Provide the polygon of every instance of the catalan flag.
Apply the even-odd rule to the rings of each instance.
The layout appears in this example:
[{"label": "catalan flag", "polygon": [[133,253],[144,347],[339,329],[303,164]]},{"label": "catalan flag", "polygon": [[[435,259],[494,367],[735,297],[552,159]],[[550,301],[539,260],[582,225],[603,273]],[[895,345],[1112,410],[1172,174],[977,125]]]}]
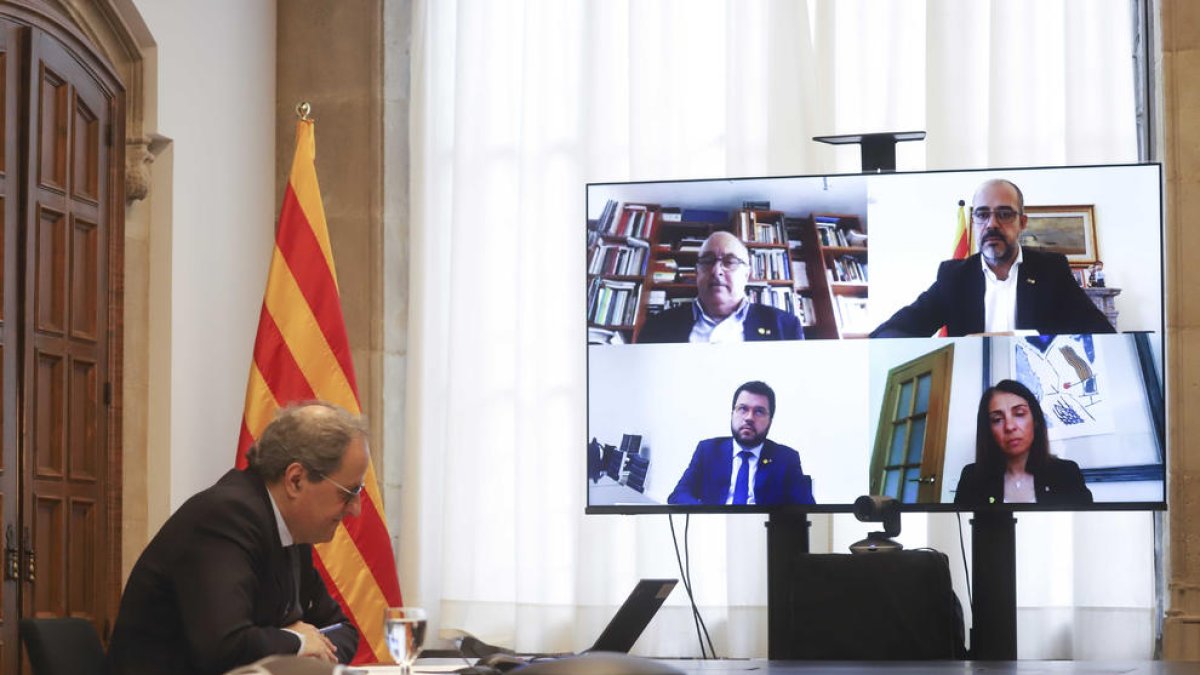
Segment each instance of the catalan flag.
[{"label": "catalan flag", "polygon": [[[952,259],[966,259],[970,254],[970,248],[971,232],[968,226],[969,217],[968,216],[965,202],[960,199],[958,203],[957,224],[954,239],[954,243]],[[949,333],[944,325],[937,333],[937,337],[946,337]]]},{"label": "catalan flag", "polygon": [[[293,402],[320,398],[359,415],[360,406],[325,217],[315,169],[314,121],[303,119],[297,125],[295,153],[281,211],[253,355],[236,461],[238,469],[246,466],[246,451],[273,417],[277,409]],[[344,519],[331,542],[317,545],[314,562],[332,594],[363,635],[353,663],[390,662],[383,629],[384,608],[403,604],[374,468],[368,465],[360,517]]]},{"label": "catalan flag", "polygon": [[954,240],[953,259],[962,259],[967,258],[970,254],[970,237],[971,233],[968,224],[969,219],[967,213],[965,202],[960,199],[958,204],[957,225]]}]

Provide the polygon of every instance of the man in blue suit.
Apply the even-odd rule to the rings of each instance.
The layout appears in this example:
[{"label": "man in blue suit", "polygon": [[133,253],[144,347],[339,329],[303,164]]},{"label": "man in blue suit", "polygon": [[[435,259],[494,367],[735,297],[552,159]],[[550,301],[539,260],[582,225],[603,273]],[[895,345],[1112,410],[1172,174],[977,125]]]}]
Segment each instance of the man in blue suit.
[{"label": "man in blue suit", "polygon": [[669,504],[730,505],[755,505],[814,504],[811,478],[803,473],[799,455],[794,449],[766,439],[775,411],[775,392],[762,381],[751,381],[740,386],[734,393],[731,420],[731,437],[710,438],[699,443],[687,468],[667,500]]},{"label": "man in blue suit", "polygon": [[804,339],[800,320],[794,315],[767,305],[751,302],[744,291],[750,274],[748,248],[730,232],[720,231],[712,234],[702,244],[697,261],[697,300],[648,317],[636,339],[637,343],[738,342]]}]

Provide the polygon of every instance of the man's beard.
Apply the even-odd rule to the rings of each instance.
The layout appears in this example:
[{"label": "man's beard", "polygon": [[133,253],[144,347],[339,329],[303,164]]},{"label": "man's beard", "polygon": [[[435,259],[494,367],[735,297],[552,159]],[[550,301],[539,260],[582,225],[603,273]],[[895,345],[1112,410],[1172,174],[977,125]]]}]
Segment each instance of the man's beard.
[{"label": "man's beard", "polygon": [[733,438],[738,444],[744,448],[752,448],[757,446],[764,442],[770,429],[769,424],[762,432],[748,439],[743,439],[739,434],[739,429],[731,425],[731,433]]},{"label": "man's beard", "polygon": [[[983,257],[987,260],[994,263],[1001,263],[1008,262],[1015,259],[1015,244],[1009,241],[1002,236],[989,237],[986,231],[981,239],[980,250]],[[1002,252],[998,256],[996,253],[998,247],[1002,247]]]}]

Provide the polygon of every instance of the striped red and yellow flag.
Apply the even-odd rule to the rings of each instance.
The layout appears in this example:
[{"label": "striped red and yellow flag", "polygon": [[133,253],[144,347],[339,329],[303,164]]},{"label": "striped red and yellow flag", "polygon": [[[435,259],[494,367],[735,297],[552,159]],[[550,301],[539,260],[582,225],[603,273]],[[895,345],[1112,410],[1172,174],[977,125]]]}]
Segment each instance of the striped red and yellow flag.
[{"label": "striped red and yellow flag", "polygon": [[[968,217],[965,202],[960,199],[958,203],[957,224],[954,239],[954,244],[952,256],[953,259],[966,259],[970,254],[970,247],[971,231],[968,225],[969,218]],[[944,325],[937,333],[937,337],[946,337],[948,333],[947,329]]]},{"label": "striped red and yellow flag", "polygon": [[966,259],[970,254],[970,232],[966,207],[964,200],[959,200],[958,206],[957,225],[954,240],[953,259]]},{"label": "striped red and yellow flag", "polygon": [[[315,169],[314,122],[302,119],[297,126],[296,147],[288,184],[283,201],[253,355],[236,461],[237,468],[246,468],[246,452],[279,408],[296,401],[322,399],[359,415],[360,406],[324,212]],[[344,519],[331,542],[317,545],[315,563],[329,590],[363,634],[353,662],[390,662],[382,624],[384,608],[403,604],[374,468],[368,464],[360,517]]]}]

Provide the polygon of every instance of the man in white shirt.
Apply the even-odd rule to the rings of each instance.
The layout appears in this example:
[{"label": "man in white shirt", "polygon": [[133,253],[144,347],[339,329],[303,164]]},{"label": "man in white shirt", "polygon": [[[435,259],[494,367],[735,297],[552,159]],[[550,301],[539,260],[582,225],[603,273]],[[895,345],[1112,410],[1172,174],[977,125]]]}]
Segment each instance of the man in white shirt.
[{"label": "man in white shirt", "polygon": [[730,232],[719,231],[710,235],[701,246],[697,261],[697,297],[695,302],[673,308],[648,318],[636,339],[637,343],[673,343],[682,342],[705,343],[803,339],[803,330],[797,316],[763,304],[751,303],[744,291],[750,275],[748,248]]},{"label": "man in white shirt", "polygon": [[1035,330],[1042,334],[1111,333],[1115,329],[1074,280],[1065,257],[1059,254],[1022,249],[1018,239],[1027,226],[1023,195],[1017,185],[1005,179],[991,179],[980,185],[973,198],[971,216],[979,252],[965,259],[943,261],[939,268],[936,281],[911,304],[901,309],[871,333],[871,337],[929,337],[945,325],[949,337],[983,333],[1009,333],[1019,330]]}]

